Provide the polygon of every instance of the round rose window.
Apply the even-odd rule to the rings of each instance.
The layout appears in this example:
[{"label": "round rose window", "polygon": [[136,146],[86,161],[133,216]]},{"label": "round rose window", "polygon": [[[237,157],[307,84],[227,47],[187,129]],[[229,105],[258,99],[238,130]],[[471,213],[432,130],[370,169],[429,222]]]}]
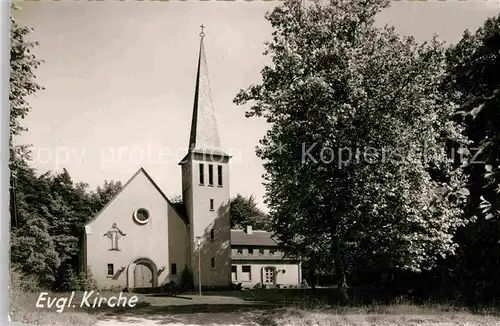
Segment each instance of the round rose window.
[{"label": "round rose window", "polygon": [[138,208],[134,213],[134,218],[137,223],[142,224],[146,224],[149,220],[150,216],[149,211],[143,208]]}]

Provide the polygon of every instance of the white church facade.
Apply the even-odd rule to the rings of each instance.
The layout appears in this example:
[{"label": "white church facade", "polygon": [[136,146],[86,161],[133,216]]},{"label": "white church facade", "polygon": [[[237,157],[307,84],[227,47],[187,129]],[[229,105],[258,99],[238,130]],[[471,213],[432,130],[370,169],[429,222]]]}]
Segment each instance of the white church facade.
[{"label": "white church facade", "polygon": [[117,287],[131,289],[157,287],[172,281],[179,283],[183,269],[187,268],[192,272],[194,285],[213,288],[227,288],[233,283],[241,283],[243,287],[266,286],[298,286],[302,280],[300,261],[285,258],[278,250],[278,246],[268,232],[256,230],[231,230],[229,207],[230,200],[229,179],[229,162],[231,157],[221,149],[207,69],[202,32],[201,36],[191,129],[188,151],[180,163],[182,178],[182,204],[173,204],[142,167],[138,170],[108,204],[85,225],[82,253],[82,270],[89,270],[100,288]]}]

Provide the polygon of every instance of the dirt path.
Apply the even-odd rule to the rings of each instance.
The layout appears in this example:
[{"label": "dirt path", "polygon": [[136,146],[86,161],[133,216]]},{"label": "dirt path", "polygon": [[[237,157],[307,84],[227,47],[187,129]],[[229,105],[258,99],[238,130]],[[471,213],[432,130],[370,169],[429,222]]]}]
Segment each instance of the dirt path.
[{"label": "dirt path", "polygon": [[479,316],[459,313],[455,314],[451,313],[440,314],[403,314],[399,315],[371,314],[353,314],[339,315],[323,313],[308,313],[304,314],[284,316],[275,320],[277,325],[297,326],[306,324],[311,325],[319,325],[323,326],[331,325],[354,326],[449,326],[493,326],[500,325],[499,319],[491,316]]},{"label": "dirt path", "polygon": [[188,326],[250,326],[267,325],[290,326],[302,326],[306,325],[317,326],[418,326],[500,326],[500,319],[492,316],[473,315],[467,312],[445,312],[413,306],[397,306],[375,313],[368,313],[365,309],[341,312],[337,309],[303,310],[278,304],[273,304],[263,301],[250,301],[235,297],[206,295],[200,296],[170,297],[154,296],[145,297],[143,304],[131,309],[120,311],[108,311],[96,316],[98,320],[96,326],[155,325]]},{"label": "dirt path", "polygon": [[234,314],[198,314],[194,313],[194,314],[179,316],[163,316],[162,318],[158,318],[158,316],[152,316],[152,318],[136,317],[128,317],[124,318],[116,317],[108,318],[104,320],[99,320],[95,326],[113,326],[111,325],[122,326],[140,325],[151,326],[165,325],[174,326],[198,326],[213,325],[236,326],[255,326],[260,324],[253,322],[241,322],[241,317]]},{"label": "dirt path", "polygon": [[[289,326],[302,326],[306,324],[306,319],[309,325],[330,326],[429,326],[500,326],[500,321],[495,318],[486,316],[454,315],[448,316],[436,315],[339,315],[311,314],[304,319],[301,317],[277,319],[278,325]],[[262,325],[252,320],[242,321],[242,317],[235,314],[218,314],[194,313],[189,315],[177,316],[164,316],[160,319],[155,316],[151,318],[137,317],[131,317],[121,318],[115,317],[99,321],[95,326],[110,326],[114,325],[119,326],[141,325],[150,326],[166,325],[173,326],[201,326],[210,325],[239,326]]]}]

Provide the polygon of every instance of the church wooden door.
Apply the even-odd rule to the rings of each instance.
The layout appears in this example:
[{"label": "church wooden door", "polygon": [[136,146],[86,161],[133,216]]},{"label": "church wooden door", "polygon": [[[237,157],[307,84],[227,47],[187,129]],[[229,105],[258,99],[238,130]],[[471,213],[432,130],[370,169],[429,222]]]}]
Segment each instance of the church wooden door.
[{"label": "church wooden door", "polygon": [[148,265],[143,263],[138,263],[140,264],[137,264],[134,270],[134,287],[137,288],[141,288],[152,287],[152,283],[153,277],[152,269]]}]

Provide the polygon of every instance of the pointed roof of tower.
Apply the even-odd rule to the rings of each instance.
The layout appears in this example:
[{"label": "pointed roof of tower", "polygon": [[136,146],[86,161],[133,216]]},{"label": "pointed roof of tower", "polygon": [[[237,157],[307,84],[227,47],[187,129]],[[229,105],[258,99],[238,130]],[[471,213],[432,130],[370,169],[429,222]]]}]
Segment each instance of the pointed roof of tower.
[{"label": "pointed roof of tower", "polygon": [[214,102],[212,97],[210,81],[209,80],[207,63],[204,48],[204,38],[205,34],[203,31],[204,26],[201,25],[202,30],[200,34],[200,45],[196,81],[194,101],[190,136],[189,147],[189,152],[206,153],[210,154],[228,156],[221,148],[220,138],[219,137],[215,114]]}]

